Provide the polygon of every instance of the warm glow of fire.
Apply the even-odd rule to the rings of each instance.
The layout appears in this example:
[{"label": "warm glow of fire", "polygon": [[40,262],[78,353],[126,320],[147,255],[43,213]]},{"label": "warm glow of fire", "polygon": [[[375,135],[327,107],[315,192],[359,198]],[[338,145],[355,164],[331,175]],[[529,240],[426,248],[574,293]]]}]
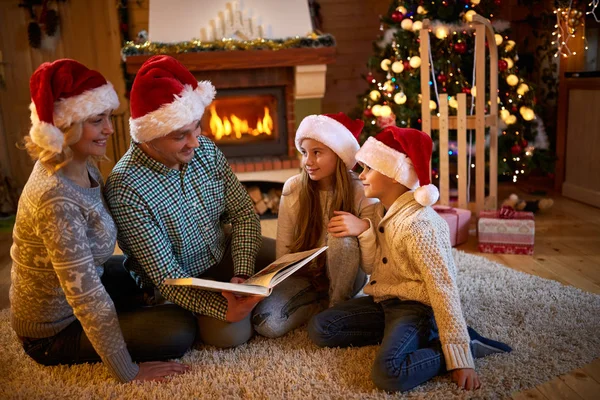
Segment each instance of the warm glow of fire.
[{"label": "warm glow of fire", "polygon": [[241,119],[234,114],[221,118],[217,113],[214,103],[210,108],[211,117],[210,118],[210,129],[216,141],[224,137],[233,135],[235,138],[240,139],[244,135],[250,135],[257,136],[263,134],[272,135],[273,125],[273,120],[270,115],[268,107],[264,106],[264,116],[256,119],[256,127],[250,127],[249,122],[245,119]]}]

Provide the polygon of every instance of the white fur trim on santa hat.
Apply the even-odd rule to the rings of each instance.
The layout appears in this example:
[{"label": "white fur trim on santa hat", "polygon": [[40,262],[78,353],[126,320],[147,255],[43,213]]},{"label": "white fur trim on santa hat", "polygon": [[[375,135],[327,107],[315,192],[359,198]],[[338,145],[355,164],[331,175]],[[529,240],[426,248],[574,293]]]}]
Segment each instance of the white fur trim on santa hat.
[{"label": "white fur trim on santa hat", "polygon": [[352,169],[356,163],[355,156],[360,147],[357,140],[347,128],[343,124],[332,118],[322,115],[310,115],[303,119],[298,128],[295,138],[295,144],[297,149],[301,152],[301,144],[304,139],[313,139],[322,143],[336,153],[342,160],[348,169]]},{"label": "white fur trim on santa hat", "polygon": [[216,91],[213,85],[208,81],[201,81],[195,90],[189,85],[185,85],[183,91],[178,95],[174,96],[174,101],[170,103],[164,104],[156,110],[134,119],[130,117],[130,134],[134,141],[138,143],[144,143],[162,137],[195,121],[201,118],[205,109],[214,99]]},{"label": "white fur trim on santa hat", "polygon": [[94,89],[88,90],[78,95],[60,100],[54,103],[54,108],[53,117],[54,125],[40,120],[34,103],[29,104],[31,113],[30,117],[32,124],[30,131],[30,136],[33,143],[45,149],[58,153],[62,152],[62,147],[64,143],[64,135],[59,128],[68,128],[74,123],[83,121],[91,117],[102,113],[108,110],[113,110],[119,108],[119,99],[111,83],[107,83]]},{"label": "white fur trim on santa hat", "polygon": [[379,172],[388,177],[393,179],[412,190],[419,187],[419,181],[411,160],[403,153],[397,151],[386,145],[373,137],[369,137],[357,153],[356,160]]},{"label": "white fur trim on santa hat", "polygon": [[38,122],[34,124],[33,123],[30,129],[29,135],[33,143],[42,148],[57,153],[62,153],[64,141],[64,133],[54,125],[44,122]]},{"label": "white fur trim on santa hat", "polygon": [[415,190],[414,195],[415,200],[420,204],[425,207],[430,206],[434,204],[438,201],[439,197],[439,192],[436,186],[432,185],[433,184],[429,184],[420,187]]}]

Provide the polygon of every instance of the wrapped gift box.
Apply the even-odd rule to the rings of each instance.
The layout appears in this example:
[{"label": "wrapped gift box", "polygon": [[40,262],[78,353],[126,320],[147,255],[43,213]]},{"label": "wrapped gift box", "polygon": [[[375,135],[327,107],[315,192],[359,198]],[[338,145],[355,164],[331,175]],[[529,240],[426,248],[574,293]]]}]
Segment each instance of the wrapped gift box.
[{"label": "wrapped gift box", "polygon": [[470,220],[471,220],[471,211],[469,210],[454,208],[446,206],[437,205],[432,208],[449,224],[451,244],[454,248],[454,246],[464,243],[468,240]]},{"label": "wrapped gift box", "polygon": [[486,253],[495,253],[516,254],[533,255],[535,227],[534,214],[531,212],[518,212],[504,206],[501,210],[493,211],[481,211],[479,215],[478,228],[479,251]]}]

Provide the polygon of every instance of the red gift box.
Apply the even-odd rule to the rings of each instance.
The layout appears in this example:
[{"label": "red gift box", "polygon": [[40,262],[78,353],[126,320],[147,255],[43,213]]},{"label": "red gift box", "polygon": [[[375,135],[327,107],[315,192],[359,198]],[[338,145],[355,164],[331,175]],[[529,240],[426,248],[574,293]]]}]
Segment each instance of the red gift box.
[{"label": "red gift box", "polygon": [[450,230],[450,239],[452,247],[463,243],[468,240],[470,220],[471,218],[471,211],[447,206],[436,205],[432,208],[448,223]]},{"label": "red gift box", "polygon": [[533,255],[535,227],[534,214],[531,212],[518,212],[509,207],[504,207],[500,210],[492,211],[481,211],[479,215],[478,227],[479,251],[486,253],[495,253],[516,254]]}]

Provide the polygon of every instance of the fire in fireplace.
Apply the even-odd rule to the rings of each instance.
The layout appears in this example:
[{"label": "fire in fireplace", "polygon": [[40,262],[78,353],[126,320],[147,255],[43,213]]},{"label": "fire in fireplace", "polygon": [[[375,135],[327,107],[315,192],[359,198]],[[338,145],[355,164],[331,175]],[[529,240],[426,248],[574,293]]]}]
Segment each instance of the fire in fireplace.
[{"label": "fire in fireplace", "polygon": [[287,155],[287,134],[286,111],[283,87],[270,87],[268,88],[234,89],[225,89],[219,90],[216,98],[206,111],[201,122],[202,133],[212,139],[228,158],[235,157],[246,157],[272,155]]}]

